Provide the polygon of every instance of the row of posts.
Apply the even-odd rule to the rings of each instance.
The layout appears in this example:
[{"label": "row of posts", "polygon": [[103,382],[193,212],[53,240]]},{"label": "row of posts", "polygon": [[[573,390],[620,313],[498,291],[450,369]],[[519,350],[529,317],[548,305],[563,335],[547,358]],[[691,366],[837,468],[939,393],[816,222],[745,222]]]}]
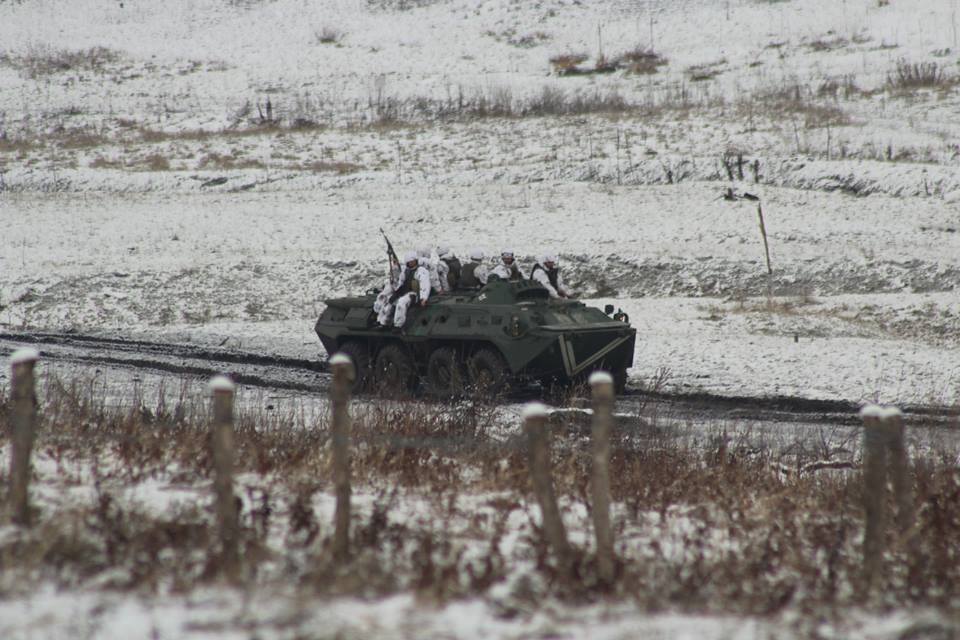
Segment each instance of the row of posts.
[{"label": "row of posts", "polygon": [[[891,407],[867,406],[861,412],[864,425],[863,469],[865,524],[863,547],[863,577],[868,590],[877,579],[888,537],[887,484],[893,487],[897,522],[901,538],[909,542],[913,529],[913,499],[901,411]],[[224,376],[216,376],[210,383],[213,399],[212,439],[214,472],[213,485],[223,573],[232,581],[241,579],[239,503],[234,492],[234,384]],[[34,348],[16,350],[11,357],[11,449],[7,496],[8,518],[13,524],[28,525],[31,519],[28,491],[31,469],[31,455],[38,416],[35,386],[35,366],[40,355]],[[609,587],[615,580],[614,542],[610,514],[610,436],[613,424],[614,380],[607,372],[595,372],[589,379],[592,395],[591,495],[599,584]],[[571,580],[575,575],[574,559],[554,490],[551,467],[549,408],[533,401],[523,411],[524,431],[527,438],[531,484],[541,513],[544,534],[562,576]],[[332,392],[332,472],[336,499],[333,550],[335,561],[345,561],[349,556],[351,507],[349,407],[354,370],[350,357],[337,353],[330,360],[333,377]]]}]

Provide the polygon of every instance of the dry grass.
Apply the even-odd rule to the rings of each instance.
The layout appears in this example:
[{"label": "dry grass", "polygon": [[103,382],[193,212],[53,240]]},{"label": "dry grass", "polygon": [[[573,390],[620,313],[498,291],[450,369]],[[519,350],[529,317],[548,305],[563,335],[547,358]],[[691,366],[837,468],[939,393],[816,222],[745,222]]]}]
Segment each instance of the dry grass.
[{"label": "dry grass", "polygon": [[890,88],[901,90],[910,90],[922,88],[938,88],[947,86],[953,82],[954,78],[948,74],[944,66],[935,61],[925,62],[912,62],[902,58],[896,61],[894,69],[888,73],[887,83]]},{"label": "dry grass", "polygon": [[359,171],[362,167],[356,164],[342,161],[338,162],[319,161],[319,160],[302,165],[293,167],[299,170],[317,173],[335,173],[341,175],[345,175]]},{"label": "dry grass", "polygon": [[787,119],[796,124],[801,117],[803,129],[818,128],[828,126],[839,126],[851,123],[846,112],[835,103],[817,99],[812,88],[795,84],[760,91],[739,101],[736,106],[739,115],[750,120],[759,116],[767,119],[780,120]]},{"label": "dry grass", "polygon": [[232,170],[255,169],[263,169],[267,167],[260,159],[241,158],[237,151],[230,155],[226,155],[215,152],[210,152],[202,157],[197,166],[198,169]]},{"label": "dry grass", "polygon": [[5,135],[0,136],[0,153],[12,153],[23,154],[43,147],[38,141],[34,140],[19,138],[12,138]]},{"label": "dry grass", "polygon": [[[496,406],[468,403],[454,405],[383,401],[354,407],[353,474],[358,487],[383,487],[374,505],[355,516],[351,562],[338,566],[328,556],[332,526],[317,519],[313,497],[330,486],[327,418],[254,406],[238,412],[236,434],[238,470],[246,475],[241,523],[246,582],[253,584],[271,580],[257,571],[267,558],[285,568],[277,579],[324,594],[378,595],[411,591],[433,602],[486,593],[518,569],[502,543],[512,514],[530,512],[526,454],[520,434],[495,437],[490,432],[499,414]],[[636,603],[643,609],[768,615],[784,611],[817,611],[820,622],[860,604],[859,551],[862,529],[860,474],[855,471],[812,471],[831,448],[767,447],[746,436],[723,433],[701,441],[681,440],[669,428],[622,418],[614,435],[611,473],[619,546],[616,587],[607,596]],[[170,586],[184,593],[202,584],[219,569],[212,514],[198,506],[157,515],[116,498],[107,487],[119,482],[127,490],[148,479],[205,487],[211,472],[206,402],[187,384],[159,392],[150,407],[139,393],[119,408],[109,407],[94,380],[65,382],[47,377],[41,392],[43,419],[36,449],[69,479],[73,469],[88,468],[97,488],[94,499],[39,512],[34,528],[6,536],[0,546],[0,591],[41,579],[69,588],[137,589],[141,594]],[[960,535],[960,482],[950,452],[917,460],[911,468],[918,506],[912,550],[891,537],[880,587],[866,606],[882,610],[888,605],[930,606],[954,612],[960,594],[960,565],[955,560],[954,542]],[[535,560],[535,570],[510,597],[497,596],[501,607],[535,611],[545,597],[592,599],[599,593],[591,547],[577,544],[575,582],[561,581],[535,519],[529,518],[529,529],[517,540],[518,552]],[[582,413],[565,413],[553,417],[555,483],[562,502],[589,505],[589,425]],[[424,499],[422,516],[401,516],[400,500]],[[0,426],[8,433],[7,392],[0,390]],[[488,496],[466,510],[462,501],[470,496]]]},{"label": "dry grass", "polygon": [[85,130],[68,130],[60,133],[57,138],[60,147],[64,149],[84,149],[97,147],[105,144],[109,141],[104,136],[96,132]]},{"label": "dry grass", "polygon": [[101,156],[97,156],[94,160],[90,162],[89,167],[96,169],[123,169],[125,166],[121,160],[110,160]]},{"label": "dry grass", "polygon": [[16,68],[28,78],[34,79],[49,75],[70,72],[89,72],[100,73],[104,72],[106,66],[119,60],[120,56],[118,52],[102,47],[95,47],[83,50],[60,49],[47,46],[33,47],[25,53],[20,55],[5,54],[0,61]]},{"label": "dry grass", "polygon": [[155,153],[146,157],[141,164],[143,170],[152,171],[167,171],[171,168],[169,160],[165,156]]}]

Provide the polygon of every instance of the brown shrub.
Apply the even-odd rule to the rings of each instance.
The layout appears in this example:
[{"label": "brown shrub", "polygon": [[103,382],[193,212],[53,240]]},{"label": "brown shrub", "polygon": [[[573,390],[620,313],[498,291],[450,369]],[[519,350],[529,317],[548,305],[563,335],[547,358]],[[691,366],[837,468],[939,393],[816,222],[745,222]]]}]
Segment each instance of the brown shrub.
[{"label": "brown shrub", "polygon": [[650,47],[637,46],[633,49],[619,55],[616,59],[620,67],[625,68],[628,72],[636,74],[651,74],[656,73],[659,67],[667,64],[668,60]]},{"label": "brown shrub", "polygon": [[556,73],[561,76],[574,74],[583,72],[579,66],[588,59],[588,55],[584,53],[568,53],[557,55],[550,58],[549,61]]},{"label": "brown shrub", "polygon": [[242,159],[235,153],[231,155],[224,155],[214,152],[210,152],[203,157],[198,164],[198,169],[240,170],[245,169],[262,169],[266,166],[259,159]]}]

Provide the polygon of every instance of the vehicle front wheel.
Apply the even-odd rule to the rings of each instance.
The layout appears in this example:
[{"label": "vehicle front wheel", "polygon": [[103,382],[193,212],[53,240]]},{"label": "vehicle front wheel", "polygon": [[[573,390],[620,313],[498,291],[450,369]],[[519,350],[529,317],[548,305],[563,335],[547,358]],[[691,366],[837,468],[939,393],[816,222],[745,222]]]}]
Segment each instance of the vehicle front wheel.
[{"label": "vehicle front wheel", "polygon": [[509,382],[509,368],[503,356],[494,349],[482,348],[475,352],[468,360],[468,372],[471,389],[476,394],[482,396],[495,396],[505,392]]},{"label": "vehicle front wheel", "polygon": [[375,362],[374,381],[381,393],[389,395],[404,395],[411,392],[415,386],[417,377],[414,364],[410,356],[399,344],[388,344],[381,349],[377,355]]},{"label": "vehicle front wheel", "polygon": [[355,341],[348,341],[341,345],[337,352],[348,356],[353,364],[355,376],[351,386],[351,393],[356,394],[361,393],[367,389],[370,377],[370,360],[369,349],[365,344]]}]

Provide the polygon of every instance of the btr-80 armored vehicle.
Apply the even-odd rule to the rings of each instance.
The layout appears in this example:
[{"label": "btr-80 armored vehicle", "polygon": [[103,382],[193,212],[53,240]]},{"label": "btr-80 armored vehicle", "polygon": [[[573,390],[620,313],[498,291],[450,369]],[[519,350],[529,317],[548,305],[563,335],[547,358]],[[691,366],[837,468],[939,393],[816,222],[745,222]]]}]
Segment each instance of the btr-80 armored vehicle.
[{"label": "btr-80 armored vehicle", "polygon": [[379,327],[372,309],[376,292],[360,297],[330,299],[314,328],[328,354],[339,352],[351,357],[356,368],[355,393],[371,387],[391,394],[414,390],[422,379],[428,393],[441,397],[452,397],[465,392],[497,394],[518,383],[538,382],[548,387],[572,384],[584,379],[595,369],[611,372],[619,392],[624,387],[627,369],[632,365],[636,332],[621,312],[610,318],[613,308],[608,305],[606,313],[577,301],[550,299],[548,291],[533,281],[508,282],[494,279],[482,289],[430,296],[427,306],[411,305],[404,329]]}]

